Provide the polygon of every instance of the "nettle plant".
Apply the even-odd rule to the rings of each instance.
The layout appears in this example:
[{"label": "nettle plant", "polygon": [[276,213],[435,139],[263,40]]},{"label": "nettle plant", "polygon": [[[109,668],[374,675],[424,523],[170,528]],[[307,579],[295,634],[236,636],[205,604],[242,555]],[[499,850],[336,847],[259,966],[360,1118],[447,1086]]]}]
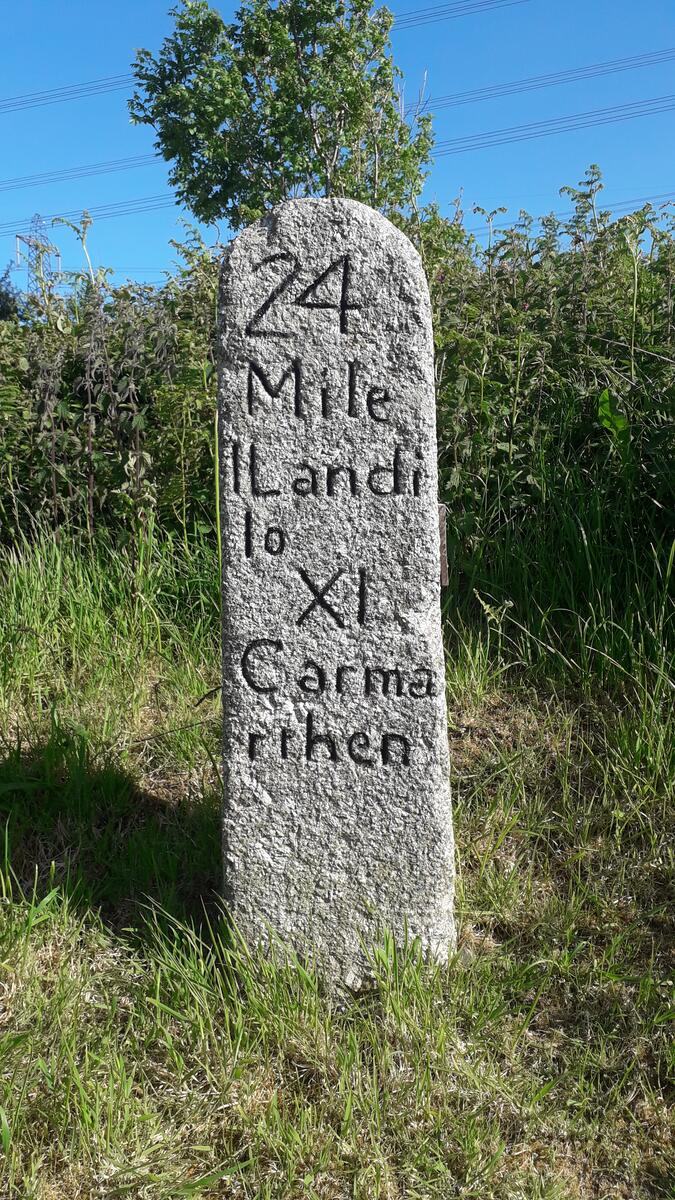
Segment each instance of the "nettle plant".
[{"label": "nettle plant", "polygon": [[673,479],[665,464],[672,459],[675,406],[675,357],[673,353],[674,222],[666,209],[658,213],[649,206],[616,220],[598,204],[602,185],[598,169],[592,166],[579,187],[562,189],[572,199],[572,215],[564,220],[551,215],[536,224],[526,213],[510,228],[499,227],[500,212],[476,212],[483,223],[483,240],[466,233],[461,210],[449,221],[430,209],[408,229],[421,250],[430,279],[436,334],[441,482],[450,507],[459,562],[480,551],[489,557],[493,537],[536,520],[556,520],[555,506],[565,489],[577,491],[586,503],[607,514],[607,537],[621,540],[627,529],[666,533],[673,507]]},{"label": "nettle plant", "polygon": [[[431,207],[395,216],[421,251],[430,283],[436,344],[440,480],[442,497],[448,504],[453,577],[499,606],[511,596],[506,567],[513,554],[523,555],[522,587],[536,592],[543,610],[552,602],[553,575],[563,563],[580,595],[591,595],[595,585],[587,546],[602,541],[619,575],[627,570],[626,546],[645,556],[667,543],[672,531],[675,439],[675,358],[673,347],[675,288],[675,226],[668,210],[643,209],[615,220],[600,206],[601,180],[593,167],[577,189],[567,189],[573,208],[568,219],[549,216],[536,223],[524,213],[515,226],[503,227],[501,212],[474,214],[485,234],[469,233],[460,204],[449,219]],[[181,263],[159,288],[112,284],[109,272],[54,273],[46,243],[36,251],[32,290],[9,319],[0,320],[0,538],[10,542],[39,523],[81,530],[93,537],[104,526],[121,542],[141,536],[157,525],[187,542],[195,531],[215,536],[217,480],[214,355],[218,247],[209,250],[195,232],[175,247]],[[549,546],[553,570],[540,570],[543,546]],[[88,226],[79,229],[86,262]]]},{"label": "nettle plant", "polygon": [[[54,270],[51,243],[35,237],[32,249],[32,287],[18,314],[0,324],[0,419],[2,431],[0,463],[2,536],[5,541],[45,524],[54,530],[85,530],[92,539],[100,526],[110,527],[123,542],[150,528],[158,511],[168,525],[192,522],[196,506],[213,505],[212,354],[215,278],[211,255],[192,234],[186,246],[186,264],[160,288],[131,283],[115,287],[107,270],[93,271],[86,246],[90,221],[86,213],[81,224],[69,227],[79,237],[87,266],[81,273]],[[190,440],[188,428],[202,417],[206,433]],[[208,399],[208,412],[204,414],[204,399],[191,390],[197,381]],[[183,483],[177,494],[173,482],[178,470]]]}]

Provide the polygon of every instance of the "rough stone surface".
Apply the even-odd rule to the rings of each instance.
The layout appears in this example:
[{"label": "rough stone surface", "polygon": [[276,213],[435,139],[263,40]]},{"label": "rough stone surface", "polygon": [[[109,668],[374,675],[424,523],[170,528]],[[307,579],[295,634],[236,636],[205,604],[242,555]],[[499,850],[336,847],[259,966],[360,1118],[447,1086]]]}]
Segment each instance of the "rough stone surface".
[{"label": "rough stone surface", "polygon": [[240,930],[251,942],[268,942],[274,933],[335,978],[355,985],[365,975],[364,950],[388,927],[400,939],[418,936],[426,949],[443,958],[453,942],[453,853],[439,594],[439,553],[433,353],[428,289],[419,257],[409,241],[378,213],[346,200],[289,200],[233,241],[223,264],[220,317],[220,453],[223,555],[224,844],[226,901]]}]

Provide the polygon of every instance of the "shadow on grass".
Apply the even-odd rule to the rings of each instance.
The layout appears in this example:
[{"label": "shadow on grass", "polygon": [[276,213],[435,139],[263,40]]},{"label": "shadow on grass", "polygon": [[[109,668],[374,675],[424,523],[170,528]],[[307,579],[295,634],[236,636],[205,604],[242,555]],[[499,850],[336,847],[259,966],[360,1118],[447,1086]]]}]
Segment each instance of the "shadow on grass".
[{"label": "shadow on grass", "polygon": [[55,885],[63,888],[80,909],[83,905],[98,910],[107,926],[142,929],[144,907],[153,902],[175,918],[200,925],[207,911],[216,909],[221,869],[218,795],[213,794],[162,798],[141,790],[131,777],[117,766],[95,763],[84,738],[57,728],[38,747],[10,749],[0,760],[0,817],[6,830],[7,864],[23,892],[42,894]]}]

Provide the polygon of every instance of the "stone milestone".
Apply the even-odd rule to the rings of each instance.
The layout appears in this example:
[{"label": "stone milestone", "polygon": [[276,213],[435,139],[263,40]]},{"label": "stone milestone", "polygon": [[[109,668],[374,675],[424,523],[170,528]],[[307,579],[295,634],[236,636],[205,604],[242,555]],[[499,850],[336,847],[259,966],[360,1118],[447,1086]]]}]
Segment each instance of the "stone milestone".
[{"label": "stone milestone", "polygon": [[232,242],[223,265],[220,305],[220,456],[223,566],[224,845],[226,901],[237,927],[252,944],[279,939],[337,980],[355,985],[367,975],[366,951],[387,928],[400,940],[419,938],[426,952],[445,957],[453,942],[453,854],[440,605],[434,376],[430,304],[421,260],[407,238],[378,213],[352,200],[288,200]]}]

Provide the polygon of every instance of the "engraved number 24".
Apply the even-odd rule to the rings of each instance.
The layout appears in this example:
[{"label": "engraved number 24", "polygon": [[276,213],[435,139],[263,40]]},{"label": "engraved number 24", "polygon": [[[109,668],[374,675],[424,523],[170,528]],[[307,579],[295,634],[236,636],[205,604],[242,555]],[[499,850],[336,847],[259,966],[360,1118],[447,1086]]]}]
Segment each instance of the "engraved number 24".
[{"label": "engraved number 24", "polygon": [[[349,297],[351,278],[351,262],[349,253],[335,259],[309,286],[305,288],[291,301],[293,305],[314,309],[335,310],[339,315],[340,333],[347,333],[347,318],[349,312],[360,308],[359,304],[350,302]],[[279,252],[265,258],[253,269],[258,270],[262,267],[277,262],[287,262],[290,268],[265,299],[246,326],[246,332],[249,336],[272,337],[291,337],[291,331],[260,327],[260,322],[281,296],[289,290],[298,278],[301,268],[298,258],[290,252]],[[339,297],[336,301],[317,299],[317,290],[334,274],[339,277]]]}]

